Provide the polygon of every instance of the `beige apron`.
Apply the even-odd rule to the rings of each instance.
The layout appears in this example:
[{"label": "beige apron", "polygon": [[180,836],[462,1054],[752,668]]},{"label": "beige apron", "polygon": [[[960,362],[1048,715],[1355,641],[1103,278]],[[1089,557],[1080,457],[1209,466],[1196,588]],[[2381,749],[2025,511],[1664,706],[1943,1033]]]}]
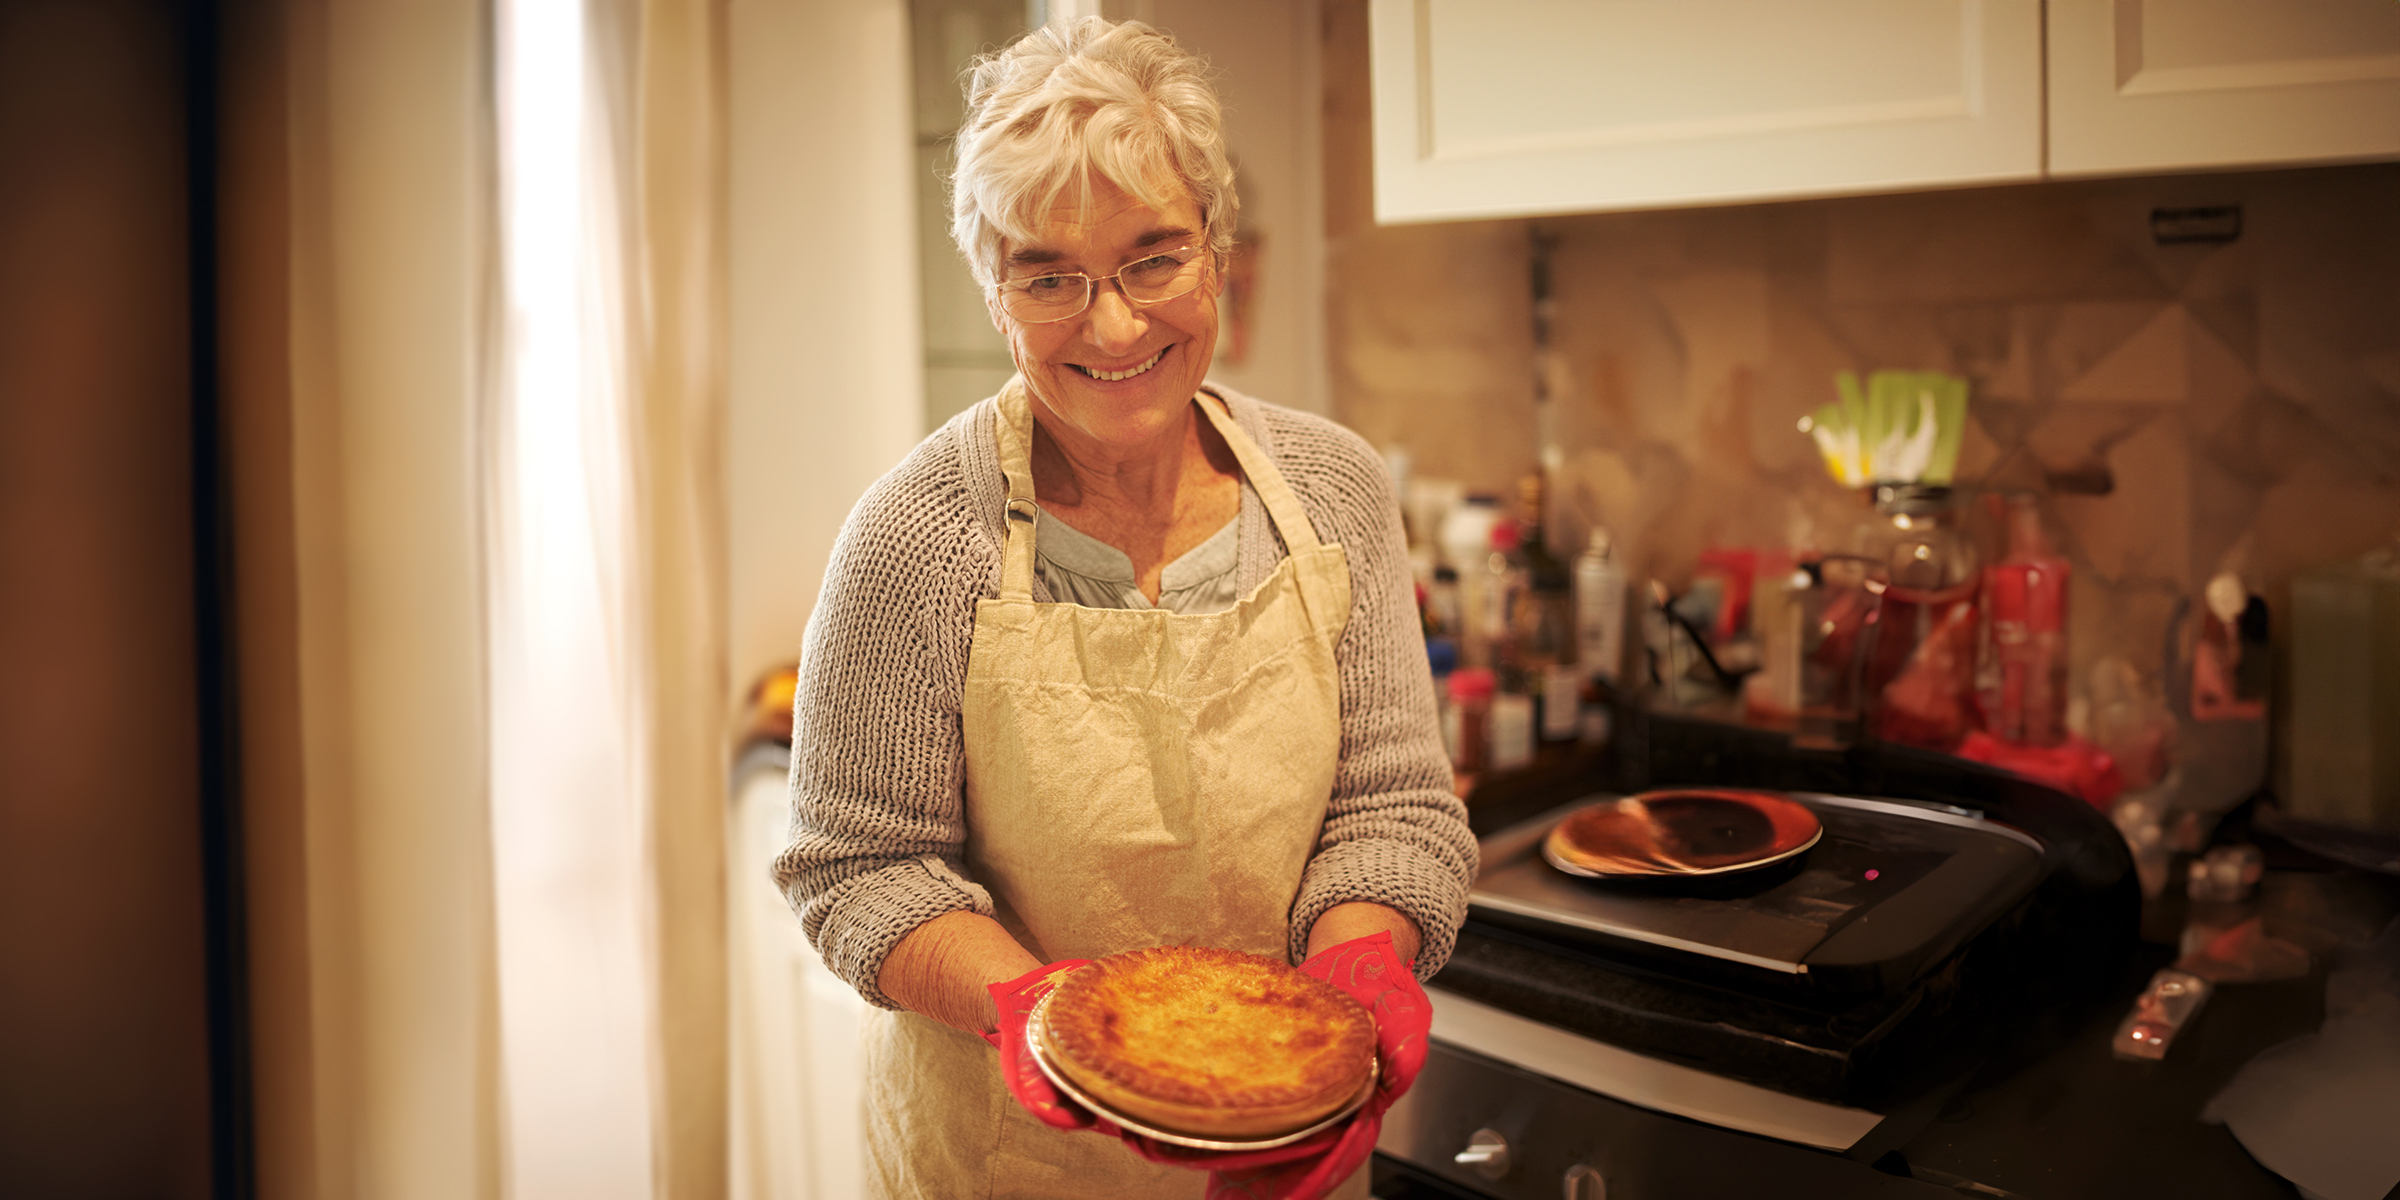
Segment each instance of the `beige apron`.
[{"label": "beige apron", "polygon": [[[1199,615],[1034,603],[1033,421],[1019,380],[999,396],[999,449],[1009,495],[1001,595],[978,603],[963,703],[968,865],[993,894],[999,921],[1039,959],[1086,958],[1157,944],[1218,945],[1283,959],[1291,906],[1324,818],[1340,746],[1340,701],[1335,649],[1350,610],[1349,572],[1342,547],[1321,544],[1296,498],[1268,458],[1239,428],[1214,395],[1195,401],[1228,443],[1290,552],[1272,575],[1229,611]],[[1204,1173],[1143,1162],[1111,1138],[1048,1129],[1018,1107],[1000,1082],[995,1052],[982,1040],[911,1013],[879,1013],[868,1033],[870,1173],[879,1196],[949,1200],[972,1197],[1200,1197]],[[1340,1194],[1365,1196],[1363,1169]]]}]

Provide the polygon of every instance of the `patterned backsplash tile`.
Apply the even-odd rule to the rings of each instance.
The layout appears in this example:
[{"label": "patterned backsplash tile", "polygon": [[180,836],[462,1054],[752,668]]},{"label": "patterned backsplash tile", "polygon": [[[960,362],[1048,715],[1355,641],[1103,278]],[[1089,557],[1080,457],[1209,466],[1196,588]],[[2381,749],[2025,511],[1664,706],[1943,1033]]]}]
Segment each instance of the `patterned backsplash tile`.
[{"label": "patterned backsplash tile", "polygon": [[[1797,419],[1832,398],[1835,370],[1932,369],[1969,378],[1974,396],[1959,478],[1970,487],[2042,493],[2053,536],[2078,567],[2073,636],[2077,681],[2102,653],[2157,669],[2171,611],[2219,569],[2237,569],[2280,610],[2293,571],[2357,555],[2400,531],[2400,164],[2067,183],[1695,210],[1390,227],[1367,221],[1361,157],[1329,153],[1331,357],[1337,415],[1378,444],[1407,445],[1417,471],[1500,492],[1539,461],[1529,271],[1533,226],[1557,238],[1551,445],[1560,465],[1552,521],[1569,540],[1597,520],[1616,533],[1631,571],[1679,583],[1708,545],[1841,548],[1866,506],[1827,477]],[[2157,209],[2239,206],[2242,233],[2233,242],[2161,244],[2152,227]]]}]

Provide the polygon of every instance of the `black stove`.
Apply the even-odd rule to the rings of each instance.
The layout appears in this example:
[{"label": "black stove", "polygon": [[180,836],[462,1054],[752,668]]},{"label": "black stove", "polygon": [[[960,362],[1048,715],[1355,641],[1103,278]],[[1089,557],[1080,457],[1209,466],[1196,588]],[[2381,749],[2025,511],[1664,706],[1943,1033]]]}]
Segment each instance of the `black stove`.
[{"label": "black stove", "polygon": [[[1386,1121],[1382,1195],[1445,1186],[1464,1196],[1725,1195],[1719,1175],[1740,1161],[1777,1195],[1873,1195],[1887,1185],[1926,1188],[1867,1165],[1923,1124],[1944,1095],[1981,1063],[2016,1012],[2072,1002],[2114,973],[2133,944],[2139,905],[2128,854],[2101,814],[2070,797],[1948,757],[1898,748],[1806,751],[1769,732],[1638,714],[1627,753],[1586,756],[1478,793],[1471,810],[1485,860],[1456,952],[1433,987],[1435,1054],[1426,1076]],[[1593,799],[1678,785],[1784,791],[1817,813],[1826,835],[1805,854],[1777,868],[1701,881],[1637,885],[1570,878],[1542,861],[1537,843],[1556,818]],[[1636,1146],[1684,1146],[1667,1159]]]}]

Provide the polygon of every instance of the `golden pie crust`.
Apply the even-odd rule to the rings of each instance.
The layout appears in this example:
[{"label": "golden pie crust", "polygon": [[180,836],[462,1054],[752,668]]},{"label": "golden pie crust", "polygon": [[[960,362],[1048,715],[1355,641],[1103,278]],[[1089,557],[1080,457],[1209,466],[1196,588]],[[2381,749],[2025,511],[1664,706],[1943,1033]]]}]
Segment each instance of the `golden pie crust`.
[{"label": "golden pie crust", "polygon": [[1363,1090],[1373,1069],[1375,1042],[1373,1019],[1352,997],[1279,961],[1222,949],[1163,946],[1111,955],[1069,975],[1046,1001],[1042,1037],[1051,1063],[1091,1097],[1126,1117],[1188,1134],[1237,1138],[1274,1136],[1306,1126],[1336,1113]]}]

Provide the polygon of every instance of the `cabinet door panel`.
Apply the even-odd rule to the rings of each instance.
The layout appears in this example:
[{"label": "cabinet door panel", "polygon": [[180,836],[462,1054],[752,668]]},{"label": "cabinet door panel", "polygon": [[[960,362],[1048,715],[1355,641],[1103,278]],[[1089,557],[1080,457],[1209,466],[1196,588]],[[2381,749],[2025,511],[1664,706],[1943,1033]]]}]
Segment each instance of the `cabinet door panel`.
[{"label": "cabinet door panel", "polygon": [[2052,173],[2076,175],[2378,158],[2400,155],[2400,4],[2374,0],[2050,0],[2048,38]]},{"label": "cabinet door panel", "polygon": [[2035,178],[2040,173],[2039,12],[2036,0],[1684,0],[1374,0],[1372,18],[1378,219],[1392,221],[1664,206]]}]

